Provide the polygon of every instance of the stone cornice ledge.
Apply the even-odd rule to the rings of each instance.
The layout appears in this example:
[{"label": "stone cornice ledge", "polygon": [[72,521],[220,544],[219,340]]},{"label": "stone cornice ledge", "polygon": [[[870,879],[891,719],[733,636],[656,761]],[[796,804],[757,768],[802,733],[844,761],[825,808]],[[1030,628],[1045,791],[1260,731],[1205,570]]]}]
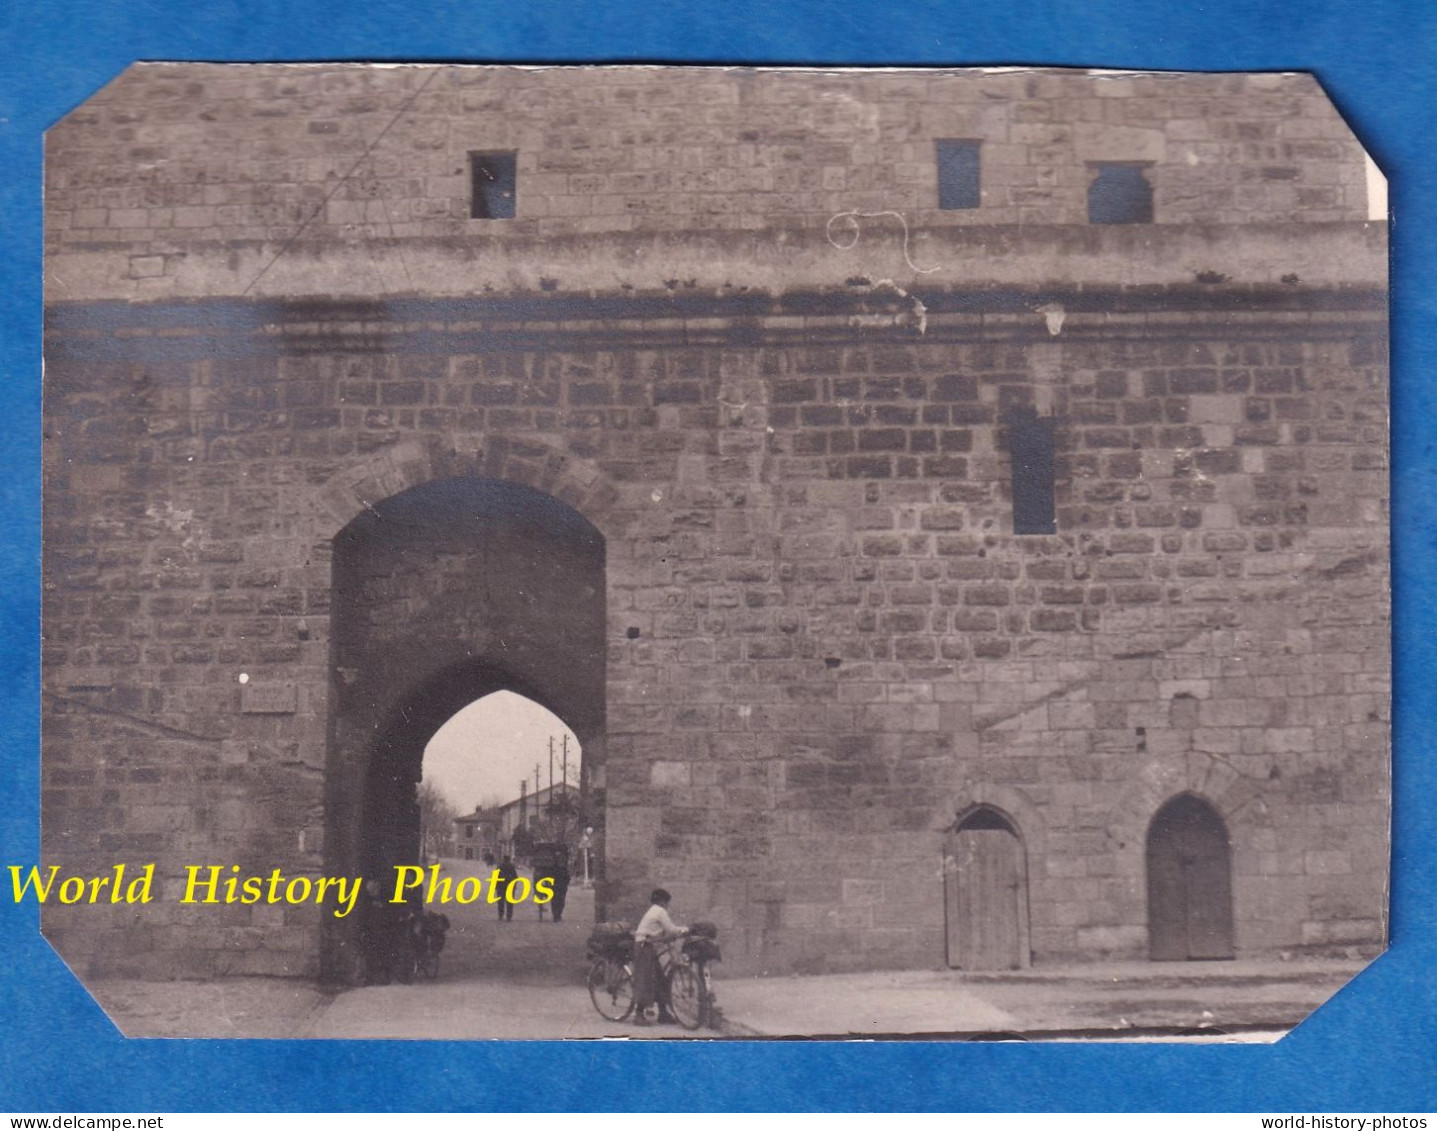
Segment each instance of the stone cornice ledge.
[{"label": "stone cornice ledge", "polygon": [[768,295],[836,289],[943,292],[989,287],[1079,289],[1212,285],[1385,288],[1387,275],[1387,227],[1381,222],[1191,225],[958,226],[912,232],[891,214],[861,221],[860,227],[752,232],[690,230],[660,233],[612,233],[533,240],[469,236],[440,239],[357,239],[351,242],[217,242],[73,245],[46,259],[46,300],[51,303],[209,298],[354,298],[647,295]]}]

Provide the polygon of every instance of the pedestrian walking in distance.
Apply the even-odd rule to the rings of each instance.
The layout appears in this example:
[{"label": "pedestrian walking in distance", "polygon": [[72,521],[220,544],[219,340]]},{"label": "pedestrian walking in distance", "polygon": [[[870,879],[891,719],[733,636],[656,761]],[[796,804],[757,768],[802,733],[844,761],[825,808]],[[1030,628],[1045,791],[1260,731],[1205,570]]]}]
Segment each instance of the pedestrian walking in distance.
[{"label": "pedestrian walking in distance", "polygon": [[513,904],[509,899],[509,886],[512,881],[518,878],[518,873],[511,856],[506,854],[503,858],[497,872],[501,896],[497,905],[498,921],[512,921],[513,915]]}]

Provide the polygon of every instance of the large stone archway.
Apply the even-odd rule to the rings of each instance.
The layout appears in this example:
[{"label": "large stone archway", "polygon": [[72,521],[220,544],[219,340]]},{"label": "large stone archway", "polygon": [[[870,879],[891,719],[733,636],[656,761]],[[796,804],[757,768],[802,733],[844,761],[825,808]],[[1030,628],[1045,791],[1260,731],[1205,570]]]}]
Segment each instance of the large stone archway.
[{"label": "large stone archway", "polygon": [[[425,745],[446,720],[469,703],[501,689],[515,691],[553,711],[570,726],[586,749],[583,785],[596,823],[602,823],[601,775],[605,708],[605,543],[601,533],[576,511],[543,492],[508,481],[464,476],[430,481],[371,505],[334,539],[330,715],[325,777],[326,873],[386,878],[396,865],[416,862],[419,854],[416,792]],[[322,944],[321,971],[331,981],[349,981],[357,972],[363,922],[329,917]]]}]

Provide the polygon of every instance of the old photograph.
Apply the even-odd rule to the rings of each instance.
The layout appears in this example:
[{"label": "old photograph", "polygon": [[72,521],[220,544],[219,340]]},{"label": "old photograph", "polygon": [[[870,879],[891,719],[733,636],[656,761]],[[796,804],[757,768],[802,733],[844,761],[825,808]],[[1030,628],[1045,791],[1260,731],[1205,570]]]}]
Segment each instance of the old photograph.
[{"label": "old photograph", "polygon": [[698,67],[143,63],[129,67],[46,135],[41,861],[23,877],[49,942],[127,1036],[487,1039],[875,1037],[969,1040],[1277,1040],[1351,980],[1387,945],[1390,791],[1387,198],[1384,177],[1312,75],[1118,72],[1022,68],[823,70]]}]

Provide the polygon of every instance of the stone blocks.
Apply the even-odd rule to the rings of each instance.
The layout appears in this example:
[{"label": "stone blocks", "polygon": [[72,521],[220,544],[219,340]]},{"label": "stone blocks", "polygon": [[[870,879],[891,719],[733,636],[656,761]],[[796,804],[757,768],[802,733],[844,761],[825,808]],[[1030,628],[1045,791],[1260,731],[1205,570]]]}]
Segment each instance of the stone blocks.
[{"label": "stone blocks", "polygon": [[[120,265],[83,303],[52,299],[47,357],[44,853],[77,868],[155,859],[163,876],[210,858],[317,873],[345,855],[334,751],[382,714],[352,665],[421,620],[444,648],[526,623],[560,642],[572,587],[512,568],[503,618],[482,609],[472,560],[432,570],[433,591],[415,589],[403,547],[357,571],[376,615],[361,626],[336,614],[335,538],[357,517],[414,488],[465,478],[523,485],[566,504],[603,536],[603,700],[590,711],[603,799],[606,911],[626,915],[660,881],[719,922],[735,970],[838,970],[944,962],[944,842],[961,814],[982,803],[1002,809],[1023,841],[1034,960],[1142,955],[1146,837],[1155,812],[1178,793],[1202,794],[1231,834],[1238,952],[1373,950],[1383,942],[1388,719],[1384,282],[1364,203],[1336,174],[1362,162],[1330,104],[1301,76],[1252,89],[1222,76],[1091,78],[1051,74],[870,76],[857,102],[825,100],[822,76],[596,70],[579,90],[570,72],[465,72],[423,96],[368,180],[337,191],[285,265],[287,298],[238,293],[266,242],[289,234],[373,133],[326,111],[278,123],[263,155],[224,144],[197,116],[210,103],[247,113],[270,97],[237,98],[270,68],[210,69],[198,95],[135,69],[51,139],[51,253],[80,265],[110,242]],[[109,969],[126,954],[150,973],[315,973],[321,926],[312,915],[132,922],[60,914],[45,927],[76,966]],[[899,288],[824,234],[835,213],[899,211],[942,242],[965,228],[1022,280],[999,288],[916,274]],[[1112,160],[1115,145],[1151,159],[1164,210],[1149,232],[1097,232],[1084,224],[1085,160]],[[1057,533],[1015,535],[1009,428],[1025,408],[1053,423]],[[375,251],[370,265],[428,271],[455,254],[520,280],[357,296],[326,293],[356,240]],[[520,204],[514,227],[472,231],[455,162],[486,147],[519,150]],[[984,136],[984,208],[942,213],[927,177],[934,128]],[[1274,219],[1309,225],[1300,255],[1367,249],[1349,286],[1278,282],[1293,266]],[[113,129],[121,113],[153,118],[155,177],[115,187],[95,180],[142,148]],[[1192,255],[1252,244],[1264,275],[1233,283],[1189,278]],[[423,67],[375,78],[374,125],[414,95]],[[317,68],[294,77],[319,103],[342,97],[361,70]],[[614,263],[637,247],[666,265],[647,289],[615,284]],[[143,287],[204,265],[204,297],[169,302]],[[866,231],[893,263],[939,244],[900,244],[899,229]],[[779,243],[808,274],[787,282],[772,258]],[[1101,139],[1087,126],[1113,107],[1124,128]],[[646,133],[655,104],[686,124]],[[1281,101],[1284,113],[1244,116],[1262,97]],[[583,268],[555,282],[550,252]],[[1106,274],[1074,279],[1074,256]]]}]

